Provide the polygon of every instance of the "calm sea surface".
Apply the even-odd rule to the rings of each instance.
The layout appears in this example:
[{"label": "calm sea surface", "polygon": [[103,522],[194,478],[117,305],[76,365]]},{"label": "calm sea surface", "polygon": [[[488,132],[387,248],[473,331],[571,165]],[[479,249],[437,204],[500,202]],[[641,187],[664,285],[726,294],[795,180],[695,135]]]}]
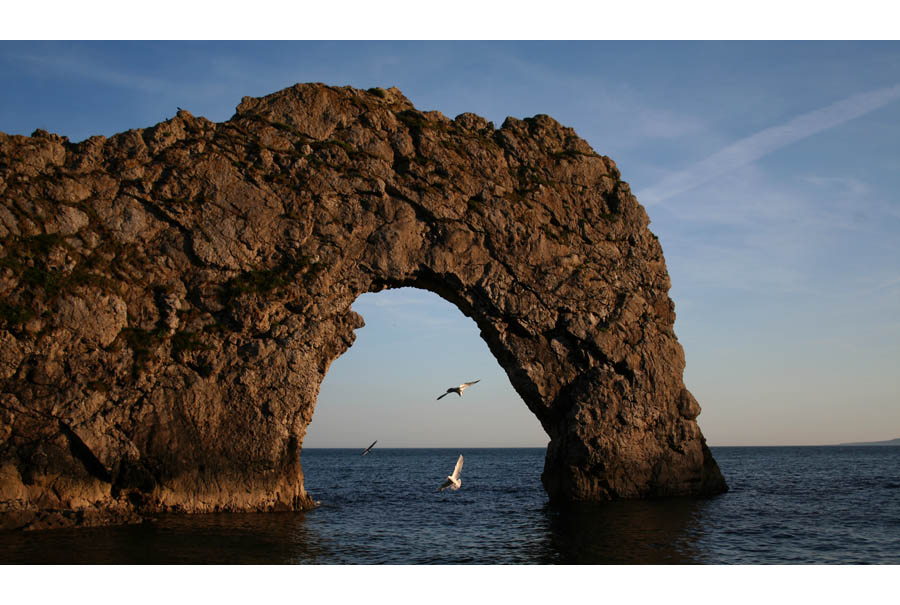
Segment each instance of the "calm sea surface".
[{"label": "calm sea surface", "polygon": [[[304,450],[302,456],[307,489],[322,505],[307,513],[223,514],[163,518],[140,526],[0,534],[0,563],[53,563],[378,564],[688,564],[830,564],[900,564],[900,446],[870,447],[725,447],[711,448],[732,490],[711,500],[680,499],[648,502],[619,502],[561,511],[550,508],[540,482],[544,449],[376,449],[363,458],[358,450],[332,449]],[[435,491],[451,471],[460,452],[465,458],[460,491]]]}]

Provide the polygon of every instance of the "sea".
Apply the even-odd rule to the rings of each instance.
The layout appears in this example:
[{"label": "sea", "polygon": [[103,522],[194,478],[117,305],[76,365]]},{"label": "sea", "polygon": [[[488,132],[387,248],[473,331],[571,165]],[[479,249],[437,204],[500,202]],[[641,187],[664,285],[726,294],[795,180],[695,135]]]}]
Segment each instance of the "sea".
[{"label": "sea", "polygon": [[[605,564],[812,565],[900,564],[900,446],[756,447],[712,447],[731,491],[710,499],[677,498],[647,501],[625,501],[561,508],[550,506],[540,481],[545,452],[541,448],[392,449],[376,447],[364,457],[359,449],[308,449],[301,452],[307,491],[321,504],[313,511],[289,513],[166,515],[140,525],[0,534],[0,562],[8,564],[112,564],[489,565],[601,565]],[[464,457],[461,489],[437,491],[461,453]]]}]

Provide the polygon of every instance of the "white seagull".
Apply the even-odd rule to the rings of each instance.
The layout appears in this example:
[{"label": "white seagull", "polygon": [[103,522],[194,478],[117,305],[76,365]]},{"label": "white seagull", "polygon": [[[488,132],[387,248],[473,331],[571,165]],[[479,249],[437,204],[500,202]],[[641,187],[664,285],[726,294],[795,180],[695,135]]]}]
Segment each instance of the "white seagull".
[{"label": "white seagull", "polygon": [[470,382],[464,383],[457,387],[448,388],[446,392],[436,399],[439,400],[449,394],[454,392],[461,396],[463,391],[472,385],[480,381],[481,379]]},{"label": "white seagull", "polygon": [[461,480],[459,477],[463,464],[463,456],[460,455],[455,467],[452,475],[448,476],[446,481],[439,487],[438,491],[442,491],[447,488],[454,490],[460,489],[461,484]]},{"label": "white seagull", "polygon": [[377,442],[377,440],[375,441],[363,451],[361,455],[364,456],[370,452]]}]

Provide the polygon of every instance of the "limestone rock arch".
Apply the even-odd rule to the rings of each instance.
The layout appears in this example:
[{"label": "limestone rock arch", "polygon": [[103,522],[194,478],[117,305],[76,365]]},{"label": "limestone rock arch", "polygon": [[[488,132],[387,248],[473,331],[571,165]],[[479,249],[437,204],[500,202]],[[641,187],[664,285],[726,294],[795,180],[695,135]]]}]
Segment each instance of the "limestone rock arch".
[{"label": "limestone rock arch", "polygon": [[4,527],[109,522],[160,510],[184,511],[298,509],[312,505],[304,489],[300,453],[321,382],[332,362],[349,347],[362,320],[350,307],[361,293],[408,285],[435,292],[473,319],[513,386],[551,438],[542,479],[552,502],[720,493],[727,488],[696,422],[700,407],[683,385],[684,354],[673,332],[674,311],[663,253],[646,216],[613,162],[548,116],[508,120],[499,128],[472,113],[449,119],[437,112],[420,112],[396,89],[361,90],[306,83],[260,98],[244,98],[231,120],[216,124],[183,111],[156,126],[76,143],[39,130],[30,137],[0,135],[2,274],[0,285],[0,515]]}]

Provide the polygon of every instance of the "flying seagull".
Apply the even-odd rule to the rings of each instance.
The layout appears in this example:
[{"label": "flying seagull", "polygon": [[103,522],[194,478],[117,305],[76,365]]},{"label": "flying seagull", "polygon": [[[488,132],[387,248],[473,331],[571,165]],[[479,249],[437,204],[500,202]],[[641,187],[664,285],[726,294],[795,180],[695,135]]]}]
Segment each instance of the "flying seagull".
[{"label": "flying seagull", "polygon": [[449,394],[454,392],[461,396],[462,392],[470,386],[480,381],[481,379],[470,382],[464,383],[457,387],[448,388],[446,392],[436,399],[439,400]]},{"label": "flying seagull", "polygon": [[438,491],[442,491],[447,488],[454,490],[460,489],[461,484],[461,480],[459,477],[463,464],[463,456],[460,455],[455,467],[452,475],[448,476],[446,481],[439,487]]},{"label": "flying seagull", "polygon": [[377,440],[375,441],[363,451],[361,455],[364,456],[369,453],[377,442]]}]

